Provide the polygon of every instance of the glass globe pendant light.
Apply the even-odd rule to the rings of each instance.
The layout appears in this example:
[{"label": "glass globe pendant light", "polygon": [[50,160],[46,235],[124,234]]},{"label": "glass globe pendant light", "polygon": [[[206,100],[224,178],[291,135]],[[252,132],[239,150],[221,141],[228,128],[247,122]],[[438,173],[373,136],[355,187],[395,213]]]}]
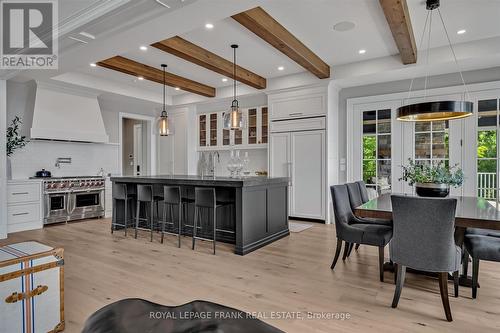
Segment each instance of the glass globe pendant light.
[{"label": "glass globe pendant light", "polygon": [[223,121],[223,125],[224,129],[235,130],[239,130],[243,129],[245,124],[244,120],[243,113],[239,107],[239,103],[236,96],[236,50],[238,47],[238,45],[234,44],[230,46],[233,48],[233,100],[230,107],[229,111],[224,113]]},{"label": "glass globe pendant light", "polygon": [[[424,102],[401,106],[397,110],[397,119],[401,121],[420,122],[425,122],[443,120],[448,120],[464,118],[472,115],[473,109],[473,102],[465,100],[465,98],[470,99],[469,93],[452,44],[444,21],[440,11],[440,0],[426,0],[427,17],[425,22],[420,44],[421,48],[428,25],[428,38],[426,66],[429,66],[429,59],[431,34],[433,13],[435,9],[439,16],[441,22],[456,65],[458,69],[464,90],[464,100],[453,100],[435,101],[426,102],[428,74],[425,75],[424,98]],[[408,95],[409,100],[415,77],[410,82],[410,87]]]},{"label": "glass globe pendant light", "polygon": [[158,134],[161,136],[168,136],[172,134],[172,130],[167,111],[166,110],[166,77],[165,79],[167,65],[165,64],[160,64],[163,69],[163,108],[160,116],[157,121]]}]

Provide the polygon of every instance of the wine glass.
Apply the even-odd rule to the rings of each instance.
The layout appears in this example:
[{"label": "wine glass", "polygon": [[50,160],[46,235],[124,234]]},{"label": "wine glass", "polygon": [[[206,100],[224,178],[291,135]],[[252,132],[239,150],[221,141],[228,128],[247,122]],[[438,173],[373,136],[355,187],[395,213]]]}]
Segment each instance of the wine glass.
[{"label": "wine glass", "polygon": [[236,169],[235,161],[234,156],[234,152],[232,149],[231,152],[230,157],[227,163],[227,168],[230,173],[230,178],[234,178],[234,173]]},{"label": "wine glass", "polygon": [[239,179],[241,176],[241,171],[243,168],[243,163],[240,157],[240,151],[238,150],[236,151],[235,162],[236,175]]}]

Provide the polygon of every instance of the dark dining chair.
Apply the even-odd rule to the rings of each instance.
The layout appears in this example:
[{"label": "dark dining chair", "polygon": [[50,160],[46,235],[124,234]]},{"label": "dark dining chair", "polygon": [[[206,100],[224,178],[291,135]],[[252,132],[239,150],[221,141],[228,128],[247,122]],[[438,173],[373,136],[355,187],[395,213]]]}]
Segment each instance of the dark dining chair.
[{"label": "dark dining chair", "polygon": [[345,254],[350,244],[359,244],[375,246],[379,248],[379,272],[380,282],[384,280],[383,268],[384,262],[384,249],[391,239],[392,235],[392,227],[387,225],[373,224],[364,222],[355,216],[352,211],[350,204],[348,191],[346,185],[335,185],[330,187],[335,218],[335,224],[337,239],[336,252],[331,267],[332,271],[334,269],[339,257],[341,250],[343,240],[345,244],[344,252]]},{"label": "dark dining chair", "polygon": [[422,271],[438,273],[439,284],[441,297],[447,321],[453,321],[448,297],[448,272],[454,272],[455,297],[458,297],[458,273],[461,261],[461,248],[455,245],[454,236],[454,227],[457,199],[426,198],[392,195],[393,237],[389,246],[391,259],[396,265],[396,287],[392,304],[393,309],[397,307],[403,286],[407,267]]},{"label": "dark dining chair", "polygon": [[469,254],[472,258],[472,266],[473,270],[472,274],[472,298],[476,299],[478,286],[479,266],[480,260],[500,262],[500,233],[492,231],[492,233],[488,234],[486,229],[483,234],[477,234],[467,233],[464,239],[465,253],[465,262],[468,263]]},{"label": "dark dining chair", "polygon": [[[365,194],[362,193],[361,188],[359,182],[352,183],[348,183],[346,184],[349,196],[350,205],[353,212],[360,206],[368,201],[364,201],[364,199],[368,199],[368,195],[365,186],[364,189]],[[375,218],[357,218],[365,223],[369,223],[387,225],[391,226],[393,221]],[[348,250],[344,257],[347,255],[349,258],[354,244],[349,244]],[[356,244],[356,250],[359,248],[360,244]],[[361,181],[363,184],[365,182]],[[363,197],[366,195],[366,198]]]},{"label": "dark dining chair", "polygon": [[359,186],[362,202],[363,204],[369,201],[370,201],[369,195],[367,190],[366,183],[362,180],[354,182]]}]

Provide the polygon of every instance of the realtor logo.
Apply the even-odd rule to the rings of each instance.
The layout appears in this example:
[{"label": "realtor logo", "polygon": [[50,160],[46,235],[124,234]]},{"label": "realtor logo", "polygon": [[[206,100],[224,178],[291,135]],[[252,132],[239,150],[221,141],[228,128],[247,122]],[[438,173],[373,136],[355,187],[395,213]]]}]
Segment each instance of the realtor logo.
[{"label": "realtor logo", "polygon": [[57,69],[58,61],[57,53],[58,49],[57,30],[57,0],[33,0],[29,1],[15,0],[2,0],[0,3],[1,33],[0,68],[5,69],[27,69],[31,68],[50,69]]}]

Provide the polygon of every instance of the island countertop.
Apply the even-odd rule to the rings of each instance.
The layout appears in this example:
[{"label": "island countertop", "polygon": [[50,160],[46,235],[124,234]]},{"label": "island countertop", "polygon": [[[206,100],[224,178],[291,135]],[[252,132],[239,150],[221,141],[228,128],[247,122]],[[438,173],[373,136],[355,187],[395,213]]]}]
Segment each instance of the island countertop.
[{"label": "island countertop", "polygon": [[153,176],[123,176],[111,177],[111,181],[118,182],[126,182],[156,184],[161,184],[167,181],[171,184],[182,185],[212,186],[233,187],[242,187],[257,186],[277,184],[288,183],[288,178],[284,177],[277,177],[255,176],[237,178],[233,178],[221,176],[208,176],[186,175],[157,175]]}]

